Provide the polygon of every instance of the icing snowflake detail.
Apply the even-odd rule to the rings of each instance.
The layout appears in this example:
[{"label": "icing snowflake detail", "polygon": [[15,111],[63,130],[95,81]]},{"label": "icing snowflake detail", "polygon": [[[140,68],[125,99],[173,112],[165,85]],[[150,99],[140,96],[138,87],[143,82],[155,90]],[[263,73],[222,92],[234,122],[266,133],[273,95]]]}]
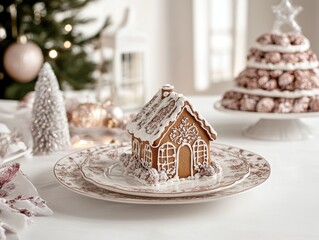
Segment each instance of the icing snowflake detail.
[{"label": "icing snowflake detail", "polygon": [[170,132],[170,137],[172,141],[177,143],[178,144],[185,143],[189,143],[194,140],[197,139],[198,135],[198,131],[194,124],[189,122],[187,117],[183,117],[181,123],[178,127],[175,127],[173,128],[171,134]]}]

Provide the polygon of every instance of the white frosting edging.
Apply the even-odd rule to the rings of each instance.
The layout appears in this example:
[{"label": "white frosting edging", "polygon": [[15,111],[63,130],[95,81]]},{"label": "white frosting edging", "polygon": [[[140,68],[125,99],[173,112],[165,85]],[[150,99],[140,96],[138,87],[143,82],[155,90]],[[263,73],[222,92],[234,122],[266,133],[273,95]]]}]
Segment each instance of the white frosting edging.
[{"label": "white frosting edging", "polygon": [[285,91],[274,90],[270,91],[265,90],[261,89],[248,89],[240,87],[234,87],[232,90],[240,93],[254,95],[269,97],[289,98],[298,98],[306,96],[310,97],[311,96],[319,95],[319,89],[305,90]]},{"label": "white frosting edging", "polygon": [[247,62],[247,66],[253,68],[263,69],[274,70],[280,70],[291,71],[300,69],[301,70],[312,69],[318,67],[318,61],[311,62],[307,61],[308,62],[290,63],[277,63],[279,64],[265,63],[257,62],[254,60],[250,60]]},{"label": "white frosting edging", "polygon": [[288,53],[303,52],[307,51],[310,47],[310,43],[308,39],[305,39],[305,40],[304,44],[300,45],[296,45],[282,46],[271,44],[261,44],[257,42],[255,43],[254,48],[255,48],[261,51],[267,52],[271,52],[275,51],[283,53]]}]

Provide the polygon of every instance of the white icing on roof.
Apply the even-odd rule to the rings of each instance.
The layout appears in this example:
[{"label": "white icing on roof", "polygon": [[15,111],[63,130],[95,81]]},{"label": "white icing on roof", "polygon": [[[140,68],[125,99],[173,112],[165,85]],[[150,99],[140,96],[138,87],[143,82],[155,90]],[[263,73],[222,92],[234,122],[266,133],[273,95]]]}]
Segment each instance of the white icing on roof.
[{"label": "white icing on roof", "polygon": [[[162,99],[161,96],[161,90],[159,90],[151,100],[146,104],[132,121],[127,124],[127,128],[128,132],[143,141],[148,141],[152,146],[156,140],[160,138],[166,127],[173,123],[177,119],[179,115],[185,107],[185,103],[186,101],[190,104],[186,97],[180,94],[173,92],[168,96]],[[207,121],[197,112],[195,110],[191,104],[190,107],[186,108],[195,118],[200,124],[204,130],[205,130],[212,140],[216,139],[217,134]]]}]

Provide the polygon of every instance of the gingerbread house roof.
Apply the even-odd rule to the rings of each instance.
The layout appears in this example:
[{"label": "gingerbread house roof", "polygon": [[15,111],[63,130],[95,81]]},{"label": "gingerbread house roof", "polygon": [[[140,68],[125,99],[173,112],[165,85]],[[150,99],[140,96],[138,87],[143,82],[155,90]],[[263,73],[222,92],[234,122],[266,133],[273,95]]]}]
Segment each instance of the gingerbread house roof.
[{"label": "gingerbread house roof", "polygon": [[215,140],[217,135],[216,131],[212,128],[208,122],[197,112],[187,99],[186,97],[173,91],[173,86],[169,85],[165,85],[162,89],[158,91],[155,95],[141,110],[131,122],[127,124],[127,129],[129,133],[143,141],[147,141],[153,146],[155,141],[159,139],[162,135],[165,130],[168,131],[168,126],[172,126],[177,119],[180,113],[186,108],[188,112],[194,116],[196,120],[200,123],[201,127],[206,131],[211,140]]}]

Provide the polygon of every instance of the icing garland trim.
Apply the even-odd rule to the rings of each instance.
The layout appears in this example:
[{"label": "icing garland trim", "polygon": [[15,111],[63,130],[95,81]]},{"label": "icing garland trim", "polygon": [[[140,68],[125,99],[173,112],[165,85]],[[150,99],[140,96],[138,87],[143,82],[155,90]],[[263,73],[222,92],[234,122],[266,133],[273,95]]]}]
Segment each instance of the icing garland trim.
[{"label": "icing garland trim", "polygon": [[287,71],[300,70],[312,69],[318,67],[318,61],[311,62],[307,61],[308,62],[290,63],[278,63],[280,64],[263,63],[257,62],[253,60],[250,60],[247,62],[247,66],[253,68],[261,69],[276,70],[283,70]]},{"label": "icing garland trim", "polygon": [[261,44],[257,42],[254,44],[254,48],[255,48],[261,51],[267,52],[271,52],[275,51],[283,53],[290,53],[303,52],[307,51],[310,47],[310,43],[308,39],[305,39],[305,40],[304,44],[298,45],[281,46],[272,44]]},{"label": "icing garland trim", "polygon": [[231,90],[233,91],[245,94],[249,94],[254,95],[269,97],[274,97],[293,98],[298,98],[306,96],[312,96],[319,95],[319,89],[307,90],[286,91],[282,91],[276,90],[269,91],[261,89],[248,89],[240,87],[235,87]]}]

